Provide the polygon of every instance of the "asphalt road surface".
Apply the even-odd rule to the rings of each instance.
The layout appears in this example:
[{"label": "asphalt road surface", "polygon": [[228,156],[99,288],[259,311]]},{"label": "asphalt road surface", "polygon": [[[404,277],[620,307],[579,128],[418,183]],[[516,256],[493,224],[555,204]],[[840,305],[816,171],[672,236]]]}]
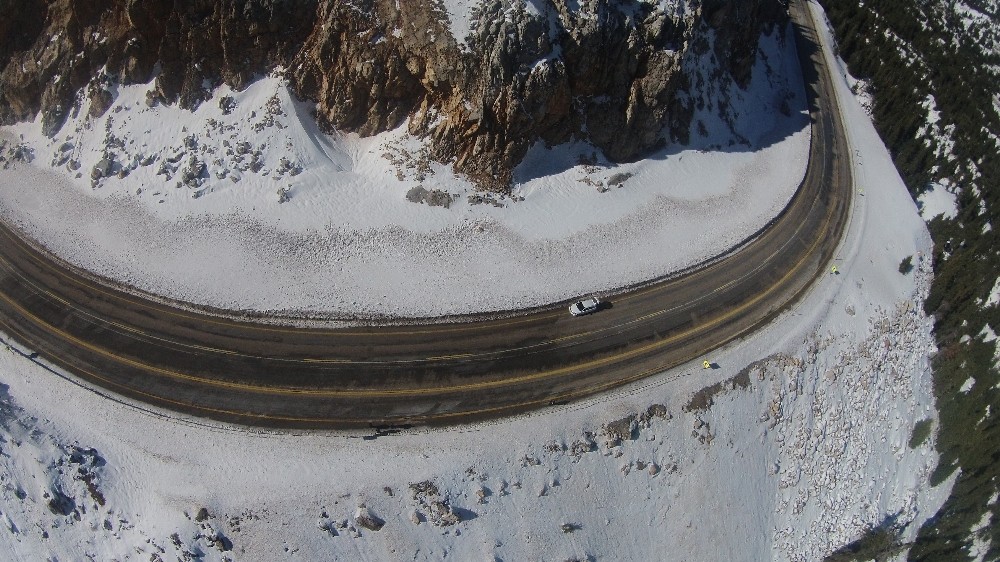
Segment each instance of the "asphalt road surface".
[{"label": "asphalt road surface", "polygon": [[791,3],[812,119],[810,158],[804,181],[784,212],[739,249],[680,276],[615,296],[611,306],[587,317],[570,317],[564,303],[503,319],[470,318],[343,329],[296,328],[255,323],[174,306],[94,278],[32,244],[10,226],[0,223],[0,328],[48,362],[88,382],[124,396],[193,415],[253,426],[316,428],[448,424],[501,416],[597,393],[672,368],[759,328],[797,300],[818,276],[824,275],[847,223],[852,187],[849,153],[827,68],[801,1]]}]

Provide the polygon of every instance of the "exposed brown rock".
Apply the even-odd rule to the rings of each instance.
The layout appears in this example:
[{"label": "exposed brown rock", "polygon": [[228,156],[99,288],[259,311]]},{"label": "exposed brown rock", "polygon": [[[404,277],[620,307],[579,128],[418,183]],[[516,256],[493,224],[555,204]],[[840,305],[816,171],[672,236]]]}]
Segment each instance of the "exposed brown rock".
[{"label": "exposed brown rock", "polygon": [[696,93],[682,65],[690,53],[713,51],[718,68],[738,84],[748,83],[760,34],[787,18],[781,0],[704,0],[675,13],[663,13],[644,3],[580,2],[576,9],[556,0],[547,14],[531,15],[520,0],[484,0],[465,47],[450,35],[445,15],[435,3],[388,0],[227,0],[188,2],[165,0],[0,0],[0,13],[15,15],[0,19],[0,123],[31,119],[41,111],[46,134],[55,134],[79,102],[78,93],[87,87],[91,115],[100,115],[113,104],[113,87],[93,87],[93,82],[152,83],[147,103],[177,103],[186,108],[197,107],[222,82],[240,90],[257,76],[281,65],[296,95],[316,102],[316,118],[328,127],[370,136],[408,122],[411,133],[428,137],[430,158],[449,163],[488,190],[507,189],[514,169],[535,141],[553,145],[576,138],[592,142],[614,161],[632,161],[665,142],[686,142]]},{"label": "exposed brown rock", "polygon": [[[29,119],[41,111],[46,134],[55,134],[71,111],[77,93],[102,72],[125,84],[147,82],[155,78],[153,98],[192,108],[210,95],[205,86],[213,87],[225,82],[237,88],[247,85],[254,76],[289,60],[313,25],[316,0],[221,0],[214,2],[175,2],[168,0],[66,0],[36,1],[0,0],[0,13],[15,13],[14,23],[0,23],[0,31],[9,26],[0,43],[0,123]],[[4,4],[17,4],[16,8],[4,8]],[[104,94],[98,93],[98,101],[104,102]]]},{"label": "exposed brown rock", "polygon": [[89,98],[90,102],[89,116],[94,117],[99,117],[105,113],[111,106],[114,100],[113,94],[105,88],[96,88],[91,91]]}]

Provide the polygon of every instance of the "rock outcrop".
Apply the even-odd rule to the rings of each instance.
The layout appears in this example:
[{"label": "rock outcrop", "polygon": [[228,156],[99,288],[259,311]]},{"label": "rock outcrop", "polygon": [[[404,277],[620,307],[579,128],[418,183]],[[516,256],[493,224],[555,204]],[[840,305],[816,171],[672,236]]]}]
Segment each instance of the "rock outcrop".
[{"label": "rock outcrop", "polygon": [[691,65],[708,63],[711,76],[743,86],[749,81],[760,35],[787,21],[783,0],[721,0],[532,2],[530,7],[521,0],[483,0],[475,6],[468,37],[453,38],[442,3],[387,0],[227,0],[188,2],[163,0],[0,0],[0,10],[8,15],[0,23],[0,123],[29,119],[41,112],[45,134],[56,134],[69,114],[79,111],[86,97],[91,115],[99,115],[112,105],[117,84],[151,83],[146,103],[176,103],[191,109],[209,98],[213,89],[223,83],[239,89],[273,68],[283,67],[296,96],[316,102],[316,117],[324,127],[370,135],[407,124],[411,133],[428,138],[430,158],[449,163],[486,189],[505,190],[513,170],[534,142],[557,144],[576,138],[596,145],[610,160],[629,161],[664,143],[686,141],[699,94],[691,79]]},{"label": "rock outcrop", "polygon": [[81,91],[104,107],[116,84],[153,83],[149,96],[150,102],[180,103],[183,107],[193,108],[211,95],[211,90],[224,82],[236,88],[244,87],[254,76],[290,60],[315,22],[316,2],[307,0],[227,0],[188,2],[165,0],[0,0],[0,12],[16,15],[0,38],[0,122],[6,123],[33,118],[40,110],[46,135],[57,132],[70,112],[79,109]]}]

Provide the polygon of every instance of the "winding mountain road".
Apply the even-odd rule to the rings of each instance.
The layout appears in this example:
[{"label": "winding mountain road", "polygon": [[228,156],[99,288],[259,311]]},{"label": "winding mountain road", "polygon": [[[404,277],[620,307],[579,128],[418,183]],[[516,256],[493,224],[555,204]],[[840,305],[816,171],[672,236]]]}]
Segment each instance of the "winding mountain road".
[{"label": "winding mountain road", "polygon": [[456,321],[337,329],[298,328],[245,321],[174,306],[95,278],[37,247],[9,226],[0,223],[0,328],[48,362],[84,380],[124,396],[185,413],[253,426],[317,428],[456,423],[504,415],[600,392],[672,368],[761,327],[798,299],[817,277],[824,274],[845,229],[853,187],[848,150],[829,73],[803,2],[791,2],[812,120],[810,159],[804,181],[785,211],[755,237],[733,252],[685,274],[615,296],[611,307],[589,316],[572,318],[563,304],[506,319],[461,318]]}]

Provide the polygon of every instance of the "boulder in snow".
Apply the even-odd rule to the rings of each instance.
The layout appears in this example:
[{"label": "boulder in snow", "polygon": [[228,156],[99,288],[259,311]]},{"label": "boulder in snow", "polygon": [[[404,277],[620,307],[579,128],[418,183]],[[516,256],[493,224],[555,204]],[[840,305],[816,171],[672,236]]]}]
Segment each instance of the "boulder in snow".
[{"label": "boulder in snow", "polygon": [[93,166],[91,173],[91,178],[94,180],[98,180],[102,178],[107,177],[111,174],[114,164],[113,160],[107,158],[103,158]]}]

